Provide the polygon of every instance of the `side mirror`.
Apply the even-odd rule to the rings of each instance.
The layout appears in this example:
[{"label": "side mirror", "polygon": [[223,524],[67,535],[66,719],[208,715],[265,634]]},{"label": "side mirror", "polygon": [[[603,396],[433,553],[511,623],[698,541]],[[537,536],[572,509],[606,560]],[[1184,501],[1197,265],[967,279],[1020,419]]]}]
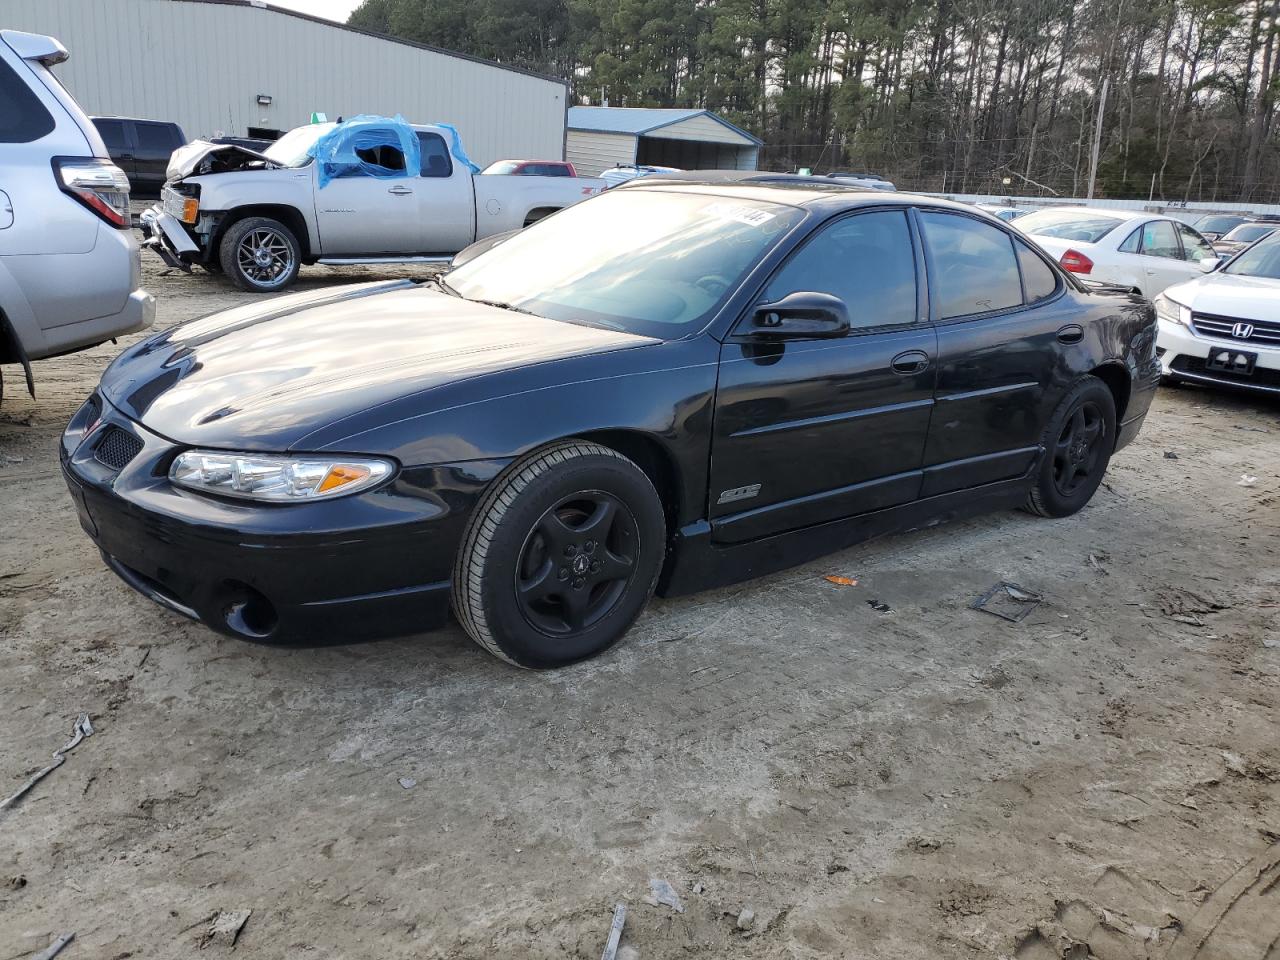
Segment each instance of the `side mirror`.
[{"label": "side mirror", "polygon": [[1202,272],[1209,273],[1216,271],[1223,262],[1222,258],[1216,257],[1207,257],[1197,262]]},{"label": "side mirror", "polygon": [[791,338],[833,338],[845,336],[851,330],[847,306],[841,299],[826,293],[801,291],[790,294],[774,303],[759,304],[755,309],[749,329],[754,337],[774,339]]}]

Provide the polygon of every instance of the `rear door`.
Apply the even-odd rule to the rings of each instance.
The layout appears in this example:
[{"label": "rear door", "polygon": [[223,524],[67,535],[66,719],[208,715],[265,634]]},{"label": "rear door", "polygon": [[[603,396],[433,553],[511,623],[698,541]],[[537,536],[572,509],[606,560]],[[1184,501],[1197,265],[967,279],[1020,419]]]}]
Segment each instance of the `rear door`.
[{"label": "rear door", "polygon": [[133,166],[135,172],[129,173],[134,196],[146,198],[158,198],[166,177],[166,171],[172,152],[183,144],[183,137],[177,125],[172,123],[139,120],[130,122],[133,128],[134,150]]},{"label": "rear door", "polygon": [[450,254],[458,252],[475,239],[475,201],[471,171],[465,166],[454,162],[444,138],[437,132],[417,131],[421,151],[421,163],[417,203],[420,221],[420,232],[417,251],[426,254]]},{"label": "rear door", "polygon": [[1119,252],[1135,260],[1139,275],[1143,295],[1152,299],[1169,286],[1199,275],[1199,271],[1182,259],[1183,254],[1177,231],[1172,220],[1151,220],[1137,228],[1119,247]]},{"label": "rear door", "polygon": [[762,342],[749,334],[750,310],[722,347],[713,436],[710,507],[714,540],[737,542],[909,502],[917,497],[935,379],[936,335],[924,318],[923,265],[906,209],[879,209],[843,216],[819,228],[775,273],[758,300],[765,304],[799,291],[830,293],[846,302],[853,330],[845,338]]},{"label": "rear door", "polygon": [[1053,382],[1063,344],[1084,336],[1072,313],[1073,305],[1058,274],[1029,245],[994,224],[957,212],[922,209],[918,214],[927,253],[930,299],[938,336],[938,377],[935,403],[923,463],[922,498],[1022,476],[1034,463],[1052,395],[1044,386]]}]

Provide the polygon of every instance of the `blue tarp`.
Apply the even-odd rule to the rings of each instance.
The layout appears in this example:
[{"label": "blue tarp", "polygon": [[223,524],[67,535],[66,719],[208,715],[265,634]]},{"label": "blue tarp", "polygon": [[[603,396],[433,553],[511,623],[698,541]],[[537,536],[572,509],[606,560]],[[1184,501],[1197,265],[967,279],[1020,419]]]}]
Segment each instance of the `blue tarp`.
[{"label": "blue tarp", "polygon": [[473,174],[479,173],[481,168],[469,159],[463,147],[461,137],[457,129],[453,125],[437,122],[436,126],[448,132],[449,136],[449,150],[453,157],[462,164],[470,169]]},{"label": "blue tarp", "polygon": [[[360,115],[339,124],[316,141],[307,153],[317,161],[319,187],[323,188],[334,178],[353,176],[367,176],[384,179],[403,178],[420,175],[421,149],[416,133],[400,115],[392,118],[369,115]],[[395,154],[379,155],[379,149],[383,147],[395,148],[403,158],[403,164],[398,168],[381,165],[377,160],[392,161]]]}]

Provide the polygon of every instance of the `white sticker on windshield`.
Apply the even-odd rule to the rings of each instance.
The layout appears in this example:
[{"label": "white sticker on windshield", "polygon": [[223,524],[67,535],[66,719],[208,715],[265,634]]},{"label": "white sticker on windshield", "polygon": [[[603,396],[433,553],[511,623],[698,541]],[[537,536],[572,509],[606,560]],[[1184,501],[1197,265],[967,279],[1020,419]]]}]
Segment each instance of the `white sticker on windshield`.
[{"label": "white sticker on windshield", "polygon": [[774,218],[775,214],[757,208],[727,203],[714,203],[702,209],[703,214],[721,219],[726,219],[753,226],[759,226]]}]

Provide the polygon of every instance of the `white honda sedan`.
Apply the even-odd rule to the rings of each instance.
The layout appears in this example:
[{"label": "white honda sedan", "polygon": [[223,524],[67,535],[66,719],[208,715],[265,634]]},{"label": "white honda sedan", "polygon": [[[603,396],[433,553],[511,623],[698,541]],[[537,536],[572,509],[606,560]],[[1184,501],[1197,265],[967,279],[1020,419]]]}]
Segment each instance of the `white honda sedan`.
[{"label": "white honda sedan", "polygon": [[1057,258],[1063,268],[1086,281],[1119,285],[1152,299],[1170,285],[1190,280],[1213,268],[1218,259],[1214,249],[1195,229],[1180,221],[1164,216],[1080,207],[1060,207],[1041,210],[1013,221],[1013,226],[1031,237],[1044,250]]},{"label": "white honda sedan", "polygon": [[1165,378],[1227,385],[1280,395],[1280,230],[1256,242],[1209,275],[1170,287],[1154,299],[1158,322],[1157,349]]}]

